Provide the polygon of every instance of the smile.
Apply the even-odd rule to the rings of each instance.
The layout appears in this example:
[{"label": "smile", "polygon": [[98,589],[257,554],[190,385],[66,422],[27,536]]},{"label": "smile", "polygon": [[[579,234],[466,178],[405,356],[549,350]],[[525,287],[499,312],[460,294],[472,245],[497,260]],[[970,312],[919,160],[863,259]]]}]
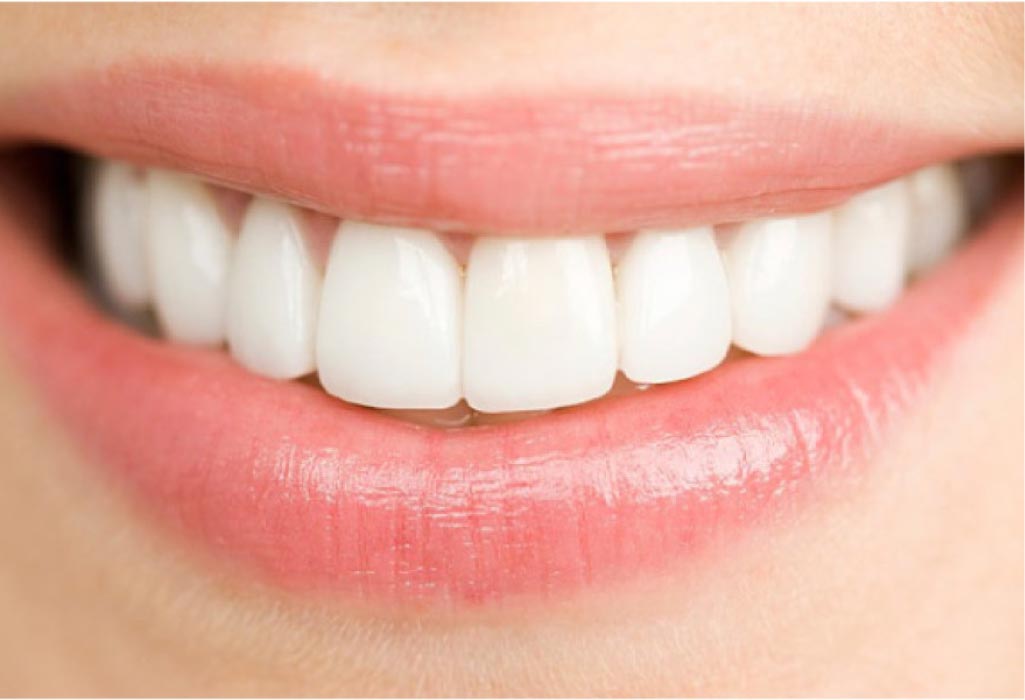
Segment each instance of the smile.
[{"label": "smile", "polygon": [[[679,567],[712,535],[740,532],[824,489],[836,487],[909,413],[1019,255],[1021,202],[1001,192],[1000,144],[953,142],[876,124],[845,124],[779,108],[602,97],[432,101],[351,93],[311,79],[297,103],[270,98],[297,76],[249,76],[144,65],[27,94],[0,119],[0,133],[58,143],[88,155],[81,198],[83,263],[70,272],[42,242],[71,235],[38,211],[8,162],[0,199],[0,335],[83,446],[138,496],[143,510],[281,585],[389,600],[480,603],[522,595],[551,596]],[[85,94],[102,94],[115,114],[94,113]],[[102,291],[90,299],[83,277]]]}]

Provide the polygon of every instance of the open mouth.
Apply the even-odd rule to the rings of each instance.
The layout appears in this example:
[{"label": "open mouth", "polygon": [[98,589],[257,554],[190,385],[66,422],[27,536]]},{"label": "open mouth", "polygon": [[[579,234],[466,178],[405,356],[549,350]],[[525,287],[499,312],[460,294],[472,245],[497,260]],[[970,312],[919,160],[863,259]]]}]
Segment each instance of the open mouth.
[{"label": "open mouth", "polygon": [[[268,81],[147,66],[29,94],[0,121],[9,138],[47,140],[93,155],[84,170],[81,270],[69,271],[40,242],[46,227],[24,212],[35,197],[12,183],[5,187],[0,272],[3,338],[80,442],[141,496],[146,509],[285,585],[386,598],[488,601],[520,594],[550,595],[674,567],[713,533],[745,527],[850,468],[900,424],[1017,256],[1022,204],[1013,189],[1002,195],[1008,159],[985,156],[1005,146],[900,134],[897,129],[739,106],[605,98],[427,102],[337,92],[315,83],[297,104],[268,98]],[[101,291],[92,300],[82,278]],[[13,161],[4,180],[18,180]]]}]

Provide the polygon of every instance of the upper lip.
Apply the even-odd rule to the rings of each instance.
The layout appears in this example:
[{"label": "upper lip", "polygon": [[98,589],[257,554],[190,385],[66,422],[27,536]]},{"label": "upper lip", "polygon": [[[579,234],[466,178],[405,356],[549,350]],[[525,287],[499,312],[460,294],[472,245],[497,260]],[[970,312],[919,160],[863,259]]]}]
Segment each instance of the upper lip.
[{"label": "upper lip", "polygon": [[444,98],[430,95],[392,95],[327,82],[310,73],[267,66],[203,66],[153,61],[126,63],[16,92],[0,102],[0,138],[44,139],[100,155],[189,171],[234,188],[281,197],[337,216],[488,234],[554,234],[629,231],[637,228],[735,221],[772,213],[819,210],[923,164],[1001,147],[972,134],[939,134],[866,119],[842,120],[823,106],[738,102],[713,94],[614,95],[601,93]]}]

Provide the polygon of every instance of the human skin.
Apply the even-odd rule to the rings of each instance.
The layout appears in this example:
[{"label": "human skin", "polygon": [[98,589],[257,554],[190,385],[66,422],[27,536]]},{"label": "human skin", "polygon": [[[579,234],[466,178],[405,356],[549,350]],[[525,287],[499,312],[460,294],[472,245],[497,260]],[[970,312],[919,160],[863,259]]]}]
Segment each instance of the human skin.
[{"label": "human skin", "polygon": [[[337,596],[284,592],[152,522],[129,494],[113,488],[53,417],[20,367],[0,348],[0,690],[15,694],[330,695],[608,695],[1017,695],[1022,693],[1023,306],[1020,263],[1001,273],[991,297],[908,418],[843,488],[833,489],[738,536],[716,541],[669,573],[563,597],[448,609],[393,607]],[[0,10],[0,95],[68,74],[83,64],[101,67],[124,57],[196,60],[199,53],[230,63],[267,59],[286,67],[308,67],[370,89],[473,95],[495,90],[640,89],[802,101],[959,137],[973,133],[1004,149],[1022,146],[1022,6],[523,6],[344,6],[6,7]]]}]

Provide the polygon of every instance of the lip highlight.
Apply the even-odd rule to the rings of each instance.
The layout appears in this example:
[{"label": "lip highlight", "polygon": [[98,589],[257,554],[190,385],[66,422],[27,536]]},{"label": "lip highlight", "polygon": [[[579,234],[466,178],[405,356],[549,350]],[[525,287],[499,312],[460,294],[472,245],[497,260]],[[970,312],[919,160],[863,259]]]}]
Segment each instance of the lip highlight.
[{"label": "lip highlight", "polygon": [[991,293],[1020,256],[1021,206],[1010,201],[960,253],[911,288],[891,311],[834,329],[798,357],[741,359],[694,380],[651,389],[640,396],[613,399],[514,424],[445,432],[403,424],[371,411],[339,403],[308,385],[263,380],[240,369],[220,352],[182,348],[136,335],[94,310],[69,274],[34,244],[42,234],[18,215],[20,195],[10,186],[0,191],[0,335],[7,350],[25,367],[50,407],[94,459],[139,495],[143,509],[288,587],[391,601],[489,602],[517,595],[550,596],[675,568],[715,533],[741,529],[820,484],[859,467],[908,411]]}]

